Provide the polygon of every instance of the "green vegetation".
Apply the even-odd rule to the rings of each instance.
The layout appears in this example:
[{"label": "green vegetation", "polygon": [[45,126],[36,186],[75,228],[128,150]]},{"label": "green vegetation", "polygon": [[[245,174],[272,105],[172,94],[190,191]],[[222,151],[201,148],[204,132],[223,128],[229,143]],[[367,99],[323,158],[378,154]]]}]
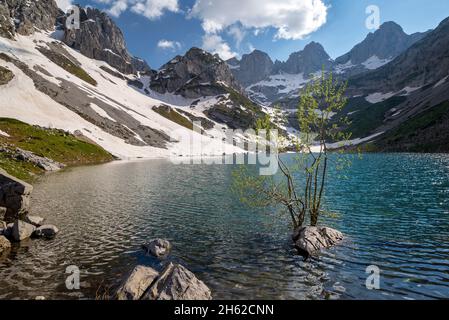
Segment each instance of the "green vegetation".
[{"label": "green vegetation", "polygon": [[346,132],[351,132],[353,137],[357,138],[369,136],[371,132],[383,124],[386,112],[397,106],[406,100],[406,97],[396,96],[381,102],[372,105],[364,99],[366,98],[360,98],[350,99],[347,105],[339,114],[347,114],[351,112],[356,112],[348,116],[349,124],[346,129]]},{"label": "green vegetation", "polygon": [[234,89],[231,88],[226,86],[222,86],[222,87],[229,95],[229,99],[235,103],[236,104],[241,105],[241,106],[254,112],[258,116],[264,115],[260,108],[259,106],[254,103],[248,98]]},{"label": "green vegetation", "polygon": [[174,110],[174,109],[170,107],[165,105],[162,105],[157,107],[153,107],[152,110],[156,112],[160,115],[170,120],[171,121],[176,123],[192,131],[194,127],[192,121],[182,115]]},{"label": "green vegetation", "polygon": [[68,72],[72,74],[90,84],[96,86],[97,82],[83,69],[79,66],[74,63],[69,59],[63,55],[48,49],[39,46],[38,50],[43,54],[50,60]]},{"label": "green vegetation", "polygon": [[385,138],[376,143],[381,149],[389,151],[389,150],[413,152],[449,152],[449,135],[448,131],[449,119],[449,100],[429,109],[424,111],[404,122],[387,134]]},{"label": "green vegetation", "polygon": [[[0,118],[0,130],[7,133],[9,137],[0,135],[0,145],[13,150],[17,147],[35,153],[36,155],[49,158],[67,165],[78,165],[100,163],[107,162],[113,160],[113,156],[97,145],[82,140],[62,130],[54,129],[46,129],[30,125],[14,119]],[[43,171],[29,163],[10,158],[6,152],[0,152],[0,166],[11,174],[28,181],[34,175]]]},{"label": "green vegetation", "polygon": [[[316,226],[321,215],[326,212],[323,208],[323,200],[329,168],[334,165],[336,169],[343,169],[351,163],[341,154],[336,153],[330,160],[330,152],[327,147],[327,142],[331,140],[349,140],[350,134],[343,132],[340,128],[347,126],[346,119],[342,118],[340,124],[331,119],[331,115],[340,113],[347,103],[345,95],[346,85],[333,78],[332,74],[326,76],[323,70],[322,75],[309,83],[302,92],[297,112],[301,135],[296,144],[296,156],[291,163],[285,163],[277,153],[277,163],[278,173],[270,176],[256,175],[246,166],[241,166],[233,172],[233,189],[239,196],[241,201],[249,206],[264,207],[280,207],[282,211],[290,219],[293,229],[301,228],[308,221],[311,226]],[[271,122],[265,119],[258,122],[259,129],[271,130]],[[319,150],[312,151],[312,147],[316,144],[320,146]]]}]

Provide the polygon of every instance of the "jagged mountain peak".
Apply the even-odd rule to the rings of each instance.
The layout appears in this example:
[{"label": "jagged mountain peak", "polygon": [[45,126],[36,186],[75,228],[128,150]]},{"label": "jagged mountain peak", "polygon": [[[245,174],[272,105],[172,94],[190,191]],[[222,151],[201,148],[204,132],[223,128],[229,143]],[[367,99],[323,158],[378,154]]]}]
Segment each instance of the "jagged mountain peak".
[{"label": "jagged mountain peak", "polygon": [[369,33],[363,41],[352,48],[351,51],[335,60],[337,64],[345,64],[358,65],[368,63],[370,59],[375,59],[379,61],[376,65],[385,64],[403,52],[417,41],[421,40],[425,35],[425,33],[416,33],[412,35],[406,34],[401,26],[391,20],[382,24],[379,29],[374,32]]},{"label": "jagged mountain peak", "polygon": [[243,92],[240,86],[234,77],[227,63],[218,56],[199,48],[193,47],[186,52],[184,56],[177,56],[161,67],[157,73],[152,77],[150,87],[153,90],[161,94],[170,93],[178,94],[190,98],[198,98],[204,96],[212,96],[224,93],[223,89],[223,85],[233,89],[239,92]]},{"label": "jagged mountain peak", "polygon": [[242,85],[246,87],[251,84],[260,81],[264,79],[271,74],[274,65],[273,62],[268,54],[260,50],[253,50],[251,53],[243,55],[241,61],[236,60],[228,61],[228,65],[230,65],[233,73],[238,80]]},{"label": "jagged mountain peak", "polygon": [[122,31],[106,13],[96,8],[88,7],[84,8],[79,6],[80,10],[80,29],[74,30],[64,30],[64,35],[63,40],[66,44],[75,49],[80,51],[84,55],[90,58],[104,61],[123,73],[128,74],[135,73],[139,71],[146,72],[151,69],[144,60],[134,57],[128,52]]}]

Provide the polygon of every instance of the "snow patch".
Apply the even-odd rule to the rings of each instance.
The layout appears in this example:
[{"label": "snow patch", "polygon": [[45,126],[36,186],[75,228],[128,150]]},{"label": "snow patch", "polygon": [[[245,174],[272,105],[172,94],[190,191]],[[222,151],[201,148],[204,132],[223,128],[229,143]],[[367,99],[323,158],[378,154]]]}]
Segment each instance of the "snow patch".
[{"label": "snow patch", "polygon": [[374,70],[392,61],[392,59],[381,59],[376,56],[377,55],[374,55],[368,59],[364,62],[362,64],[365,68],[370,70]]},{"label": "snow patch", "polygon": [[381,102],[386,100],[390,98],[396,94],[393,92],[385,93],[381,93],[377,92],[379,93],[375,93],[368,95],[369,96],[365,97],[366,101],[367,101],[373,104]]},{"label": "snow patch", "polygon": [[10,135],[5,132],[1,130],[0,131],[0,135],[7,137],[10,137]]}]

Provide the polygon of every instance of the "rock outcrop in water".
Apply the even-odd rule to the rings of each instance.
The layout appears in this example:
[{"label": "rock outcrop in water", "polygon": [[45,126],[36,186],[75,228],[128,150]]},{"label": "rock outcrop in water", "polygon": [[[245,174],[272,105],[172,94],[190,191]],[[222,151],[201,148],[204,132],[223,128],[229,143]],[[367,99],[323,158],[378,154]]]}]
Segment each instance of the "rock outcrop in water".
[{"label": "rock outcrop in water", "polygon": [[323,249],[329,248],[337,244],[342,241],[344,237],[342,233],[334,229],[326,227],[313,227],[309,226],[307,227],[303,227],[296,230],[293,235],[293,240],[296,248],[300,254],[307,258]]},{"label": "rock outcrop in water", "polygon": [[142,246],[146,253],[150,254],[158,258],[165,257],[168,255],[172,247],[170,242],[166,240],[162,239],[156,239],[149,242],[149,243]]},{"label": "rock outcrop in water", "polygon": [[6,253],[11,248],[11,244],[8,240],[7,238],[2,235],[0,235],[0,257]]}]

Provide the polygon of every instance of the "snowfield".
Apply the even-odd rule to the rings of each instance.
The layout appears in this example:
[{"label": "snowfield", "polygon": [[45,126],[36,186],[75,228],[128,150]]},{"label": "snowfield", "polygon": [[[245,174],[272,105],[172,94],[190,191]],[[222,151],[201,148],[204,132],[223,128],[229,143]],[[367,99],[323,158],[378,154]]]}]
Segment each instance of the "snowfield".
[{"label": "snowfield", "polygon": [[[202,113],[216,101],[215,97],[203,98],[194,109],[190,107],[192,101],[179,96],[167,95],[147,94],[129,85],[126,80],[120,79],[111,75],[100,68],[104,66],[116,72],[121,73],[104,62],[90,59],[55,39],[51,33],[36,32],[33,36],[16,36],[16,41],[0,38],[0,51],[18,59],[47,80],[59,86],[63,78],[86,93],[86,96],[93,97],[120,111],[125,112],[143,125],[162,132],[170,136],[172,141],[167,144],[167,150],[146,145],[140,146],[128,144],[124,140],[104,131],[99,127],[83,118],[35,88],[34,81],[13,64],[0,59],[0,65],[7,67],[15,74],[14,79],[7,84],[0,87],[0,117],[14,118],[33,125],[62,129],[74,133],[78,131],[114,155],[122,159],[174,157],[179,156],[213,156],[244,152],[241,148],[223,142],[224,134],[222,128],[227,126],[218,123],[212,130],[208,130],[206,136],[191,131],[169,120],[153,111],[152,107],[163,104],[176,108],[180,108],[196,116],[206,116]],[[54,41],[58,42],[80,63],[82,68],[97,82],[97,87],[89,84],[54,64],[36,49],[36,45],[43,46]],[[94,104],[85,107],[90,108],[100,116],[116,122],[112,114]],[[136,132],[136,138],[140,141],[144,140]]]}]

